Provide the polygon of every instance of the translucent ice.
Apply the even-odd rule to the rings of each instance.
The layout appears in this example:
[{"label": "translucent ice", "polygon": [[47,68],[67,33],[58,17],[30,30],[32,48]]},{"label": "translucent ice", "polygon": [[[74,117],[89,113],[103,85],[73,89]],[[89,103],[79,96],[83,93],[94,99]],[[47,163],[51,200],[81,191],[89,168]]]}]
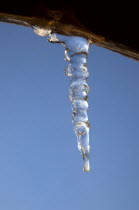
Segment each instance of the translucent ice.
[{"label": "translucent ice", "polygon": [[89,159],[90,146],[89,145],[89,133],[90,125],[88,119],[87,110],[88,112],[88,99],[89,87],[87,83],[87,80],[89,76],[89,73],[87,67],[87,59],[89,48],[89,43],[86,39],[81,37],[65,36],[53,33],[54,34],[51,34],[51,30],[49,28],[45,29],[34,26],[33,28],[35,33],[38,35],[43,36],[48,36],[48,41],[52,43],[60,43],[65,46],[65,59],[68,63],[68,64],[64,71],[65,75],[70,77],[69,97],[72,104],[72,109],[73,113],[72,117],[72,121],[74,125],[74,130],[77,137],[78,147],[78,148],[81,152],[84,161],[83,168],[86,173],[90,170]]},{"label": "translucent ice", "polygon": [[78,147],[81,152],[84,162],[83,168],[87,173],[90,169],[89,160],[89,153],[90,149],[89,142],[89,131],[90,125],[88,121],[88,117],[87,113],[88,109],[88,97],[89,87],[87,83],[87,79],[89,75],[86,64],[87,62],[87,57],[89,48],[89,44],[87,40],[84,38],[80,37],[64,36],[57,34],[50,34],[48,40],[53,43],[60,43],[64,45],[65,47],[65,60],[69,62],[65,70],[65,75],[70,77],[70,79],[69,97],[72,104],[72,108],[73,114],[72,121],[74,125],[74,127],[75,133],[77,137]]}]

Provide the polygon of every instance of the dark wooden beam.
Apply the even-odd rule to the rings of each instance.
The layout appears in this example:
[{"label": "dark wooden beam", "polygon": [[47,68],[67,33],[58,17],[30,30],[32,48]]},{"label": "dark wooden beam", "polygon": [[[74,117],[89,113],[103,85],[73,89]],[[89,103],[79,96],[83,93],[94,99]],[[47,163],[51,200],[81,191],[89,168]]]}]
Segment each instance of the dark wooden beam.
[{"label": "dark wooden beam", "polygon": [[91,5],[89,0],[84,1],[84,4],[80,1],[69,1],[69,3],[61,1],[57,1],[37,0],[32,1],[30,0],[22,0],[18,1],[14,0],[10,2],[6,0],[0,4],[0,21],[5,22],[17,24],[30,27],[34,26],[38,26],[44,28],[50,28],[54,32],[66,35],[77,36],[82,36],[88,39],[96,45],[103,47],[121,54],[139,61],[139,33],[138,26],[139,14],[136,10],[137,6],[127,3],[123,7],[117,3],[112,3],[113,5],[108,4],[99,2],[94,2],[93,1]]}]

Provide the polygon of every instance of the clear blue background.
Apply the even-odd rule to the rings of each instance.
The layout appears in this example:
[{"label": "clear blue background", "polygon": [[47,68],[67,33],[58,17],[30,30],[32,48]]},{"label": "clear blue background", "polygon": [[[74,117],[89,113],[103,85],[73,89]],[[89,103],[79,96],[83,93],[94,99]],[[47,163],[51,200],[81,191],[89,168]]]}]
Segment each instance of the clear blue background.
[{"label": "clear blue background", "polygon": [[64,59],[64,47],[59,44],[52,44],[47,41],[45,37],[40,37],[33,33],[32,29],[14,25],[0,23],[0,210],[7,210],[78,210],[91,209],[98,210],[139,210],[139,90],[139,63],[133,60],[99,47],[91,46],[88,61],[88,68],[90,73],[89,84],[91,91],[89,95],[89,118],[91,125],[90,135],[91,153],[91,171],[88,173],[83,172],[81,155],[77,148],[75,135],[73,131],[73,126],[71,120],[72,113],[68,95],[69,82],[69,78],[64,75],[65,62]]}]

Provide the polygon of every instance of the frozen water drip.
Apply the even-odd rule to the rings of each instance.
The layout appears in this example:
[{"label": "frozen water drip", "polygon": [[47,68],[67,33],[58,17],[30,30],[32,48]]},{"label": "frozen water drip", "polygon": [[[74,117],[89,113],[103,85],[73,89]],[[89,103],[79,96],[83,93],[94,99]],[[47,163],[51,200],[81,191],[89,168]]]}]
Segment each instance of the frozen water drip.
[{"label": "frozen water drip", "polygon": [[65,75],[70,77],[69,97],[72,104],[72,108],[73,114],[72,121],[74,125],[74,128],[76,136],[77,136],[78,148],[81,152],[84,161],[83,168],[86,173],[90,170],[89,157],[90,148],[89,143],[89,133],[90,125],[88,119],[87,110],[88,112],[88,97],[89,87],[87,83],[87,81],[89,74],[87,67],[87,59],[89,48],[89,43],[85,38],[79,37],[65,36],[57,34],[50,34],[48,40],[53,43],[60,43],[64,45],[65,47],[65,59],[68,63],[68,64],[65,70]]},{"label": "frozen water drip", "polygon": [[88,119],[87,110],[88,112],[88,97],[89,87],[87,83],[87,80],[89,76],[89,73],[87,67],[87,59],[89,48],[89,43],[86,39],[81,37],[67,36],[56,34],[55,33],[51,34],[51,31],[48,29],[44,29],[36,27],[33,27],[35,33],[41,36],[48,36],[48,41],[52,43],[60,43],[65,46],[65,59],[67,62],[67,66],[64,71],[65,75],[70,77],[69,97],[72,104],[72,110],[73,112],[72,121],[74,125],[74,130],[77,137],[78,147],[78,148],[81,152],[84,161],[83,166],[84,171],[86,172],[90,171],[89,156],[90,151],[89,140],[89,133],[90,125]]}]

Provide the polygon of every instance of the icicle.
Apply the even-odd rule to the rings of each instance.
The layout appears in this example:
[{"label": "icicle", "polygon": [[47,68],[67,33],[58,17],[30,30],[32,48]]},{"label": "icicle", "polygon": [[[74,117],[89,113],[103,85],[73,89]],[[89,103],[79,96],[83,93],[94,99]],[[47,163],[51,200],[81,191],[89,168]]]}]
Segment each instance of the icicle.
[{"label": "icicle", "polygon": [[48,36],[49,34],[48,40],[49,42],[54,43],[60,43],[64,45],[65,47],[65,59],[68,63],[69,62],[64,72],[67,77],[68,75],[71,79],[70,80],[69,97],[72,104],[72,108],[73,114],[72,121],[74,125],[74,128],[76,136],[77,136],[78,148],[81,152],[84,162],[83,168],[86,173],[90,170],[89,157],[90,148],[89,143],[89,133],[90,125],[88,119],[87,110],[88,112],[88,97],[89,87],[87,83],[87,81],[89,74],[87,68],[87,59],[89,48],[89,43],[86,39],[81,37],[65,36],[53,33],[52,35],[50,28],[46,29],[40,28],[36,26],[33,26],[34,31],[37,35],[44,36]]},{"label": "icicle", "polygon": [[65,75],[71,77],[70,84],[69,93],[69,97],[72,104],[73,117],[72,120],[74,127],[75,133],[77,137],[78,147],[82,154],[83,160],[84,160],[84,164],[83,168],[87,173],[90,169],[89,160],[89,153],[90,149],[89,142],[89,131],[90,125],[88,121],[88,117],[87,113],[88,109],[88,96],[89,88],[86,82],[89,75],[86,64],[87,62],[87,57],[89,48],[89,44],[87,40],[81,37],[64,36],[56,34],[50,34],[48,40],[53,43],[60,43],[64,45],[65,45],[65,58],[69,63],[65,70]]}]

